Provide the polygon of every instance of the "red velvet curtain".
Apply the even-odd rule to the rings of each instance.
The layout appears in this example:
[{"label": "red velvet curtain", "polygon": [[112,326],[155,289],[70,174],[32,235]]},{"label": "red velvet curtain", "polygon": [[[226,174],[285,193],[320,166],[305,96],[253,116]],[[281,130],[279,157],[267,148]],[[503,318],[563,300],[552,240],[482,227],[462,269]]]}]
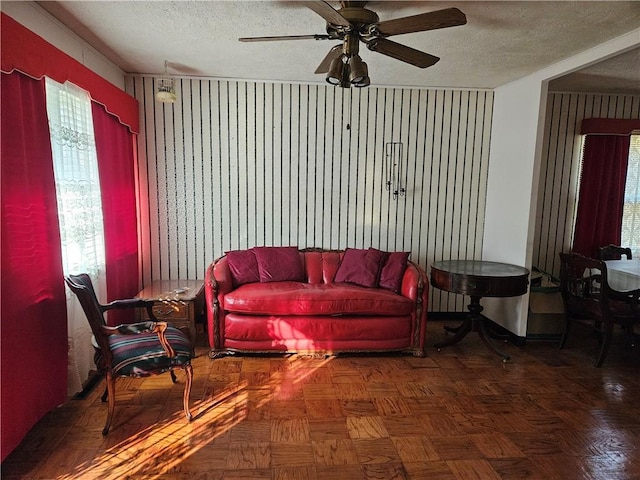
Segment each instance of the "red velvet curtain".
[{"label": "red velvet curtain", "polygon": [[[133,137],[128,128],[123,125],[100,105],[92,102],[92,111],[100,180],[105,238],[106,277],[108,301],[133,297],[139,291],[138,264],[138,248],[134,150]],[[131,311],[116,310],[109,312],[108,323],[112,325],[131,322],[135,320]]]},{"label": "red velvet curtain", "polygon": [[592,258],[598,258],[598,247],[610,244],[620,244],[624,197],[630,139],[629,135],[587,135],[585,142],[573,247],[573,251]]},{"label": "red velvet curtain", "polygon": [[67,329],[65,296],[53,166],[46,108],[44,80],[35,80],[19,73],[2,74],[0,131],[1,175],[1,318],[0,322],[2,387],[1,392],[1,455],[3,460],[20,443],[25,433],[46,413],[66,401],[67,381]]},{"label": "red velvet curtain", "polygon": [[[2,369],[1,402],[1,451],[2,461],[16,447],[30,428],[49,411],[66,400],[67,368],[67,336],[66,307],[54,179],[45,99],[44,74],[61,82],[68,80],[89,91],[93,101],[102,104],[133,132],[138,132],[138,104],[136,100],[17,22],[2,12],[0,18],[2,87],[1,134],[2,241],[1,316],[0,324]],[[105,198],[122,196],[126,201],[107,202],[105,222],[107,261],[115,261],[114,267],[107,266],[107,286],[110,297],[134,295],[138,287],[137,267],[133,275],[129,271],[136,262],[130,246],[137,241],[137,233],[129,219],[136,214],[135,202],[129,201],[135,188],[131,174],[127,173],[129,180],[105,179]],[[110,135],[121,136],[112,131],[97,132],[100,174],[109,177],[124,167],[111,162],[126,162],[126,168],[134,169],[131,134],[128,146],[118,147],[129,152],[126,161],[103,146],[112,141]],[[132,206],[129,214],[121,214],[118,207]],[[131,231],[136,233],[136,240],[131,240]]]}]

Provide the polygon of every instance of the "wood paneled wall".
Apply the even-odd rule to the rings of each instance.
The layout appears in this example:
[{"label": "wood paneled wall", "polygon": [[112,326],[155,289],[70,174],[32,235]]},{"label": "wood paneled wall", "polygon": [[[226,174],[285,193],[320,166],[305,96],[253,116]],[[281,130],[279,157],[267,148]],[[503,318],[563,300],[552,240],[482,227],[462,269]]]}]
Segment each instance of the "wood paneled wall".
[{"label": "wood paneled wall", "polygon": [[533,257],[533,265],[559,276],[559,252],[571,250],[579,181],[582,141],[580,130],[582,120],[586,118],[618,118],[623,119],[640,118],[640,95],[609,95],[559,92],[548,95],[537,212]]},{"label": "wood paneled wall", "polygon": [[[228,250],[263,245],[292,245],[341,249],[348,247],[411,251],[411,258],[426,269],[433,260],[453,258],[481,258],[493,92],[482,91],[387,88],[341,89],[330,86],[183,78],[176,81],[178,102],[165,105],[154,100],[155,78],[134,76],[127,80],[127,91],[139,100],[142,113],[138,149],[141,199],[143,282],[159,279],[203,278],[207,264]],[[407,196],[395,198],[385,187],[384,143],[402,141],[407,183]],[[464,299],[432,290],[431,311],[464,310]]]}]

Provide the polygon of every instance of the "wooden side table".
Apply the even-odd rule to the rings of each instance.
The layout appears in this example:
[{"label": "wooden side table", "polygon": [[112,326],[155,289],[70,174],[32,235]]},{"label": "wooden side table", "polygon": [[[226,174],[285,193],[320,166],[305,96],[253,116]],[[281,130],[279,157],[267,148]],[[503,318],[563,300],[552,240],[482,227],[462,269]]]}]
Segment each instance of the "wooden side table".
[{"label": "wooden side table", "polygon": [[[197,336],[196,321],[202,314],[204,306],[204,280],[157,280],[147,286],[135,296],[139,298],[156,302],[152,309],[153,313],[158,320],[168,322],[173,326],[182,330],[188,330],[190,339],[195,348]],[[148,312],[144,309],[140,309],[141,320],[149,320]]]},{"label": "wooden side table", "polygon": [[519,266],[497,262],[470,260],[452,260],[432,263],[431,269],[431,283],[434,287],[453,293],[471,296],[471,302],[468,306],[469,312],[465,321],[459,327],[452,329],[454,335],[445,341],[435,344],[437,349],[457,343],[461,340],[471,331],[476,331],[486,346],[492,351],[502,357],[505,362],[510,359],[509,355],[497,349],[490,341],[485,317],[481,315],[483,308],[479,301],[484,297],[509,297],[522,295],[527,292],[529,270]]}]

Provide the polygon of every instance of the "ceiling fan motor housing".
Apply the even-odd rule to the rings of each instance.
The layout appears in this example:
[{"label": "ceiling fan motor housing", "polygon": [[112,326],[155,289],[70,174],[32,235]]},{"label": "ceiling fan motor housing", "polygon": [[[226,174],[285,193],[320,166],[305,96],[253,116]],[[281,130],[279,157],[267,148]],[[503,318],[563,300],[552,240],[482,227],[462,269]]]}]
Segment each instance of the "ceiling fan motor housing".
[{"label": "ceiling fan motor housing", "polygon": [[350,22],[355,25],[361,24],[365,24],[378,23],[379,19],[378,15],[374,12],[370,10],[363,8],[350,7],[346,7],[338,10],[338,14],[339,13]]},{"label": "ceiling fan motor housing", "polygon": [[[365,8],[353,7],[346,7],[338,10],[338,13],[352,24],[355,28],[355,33],[368,34],[368,26],[379,22],[379,16],[374,12]],[[327,23],[327,32],[331,37],[336,38],[343,39],[346,34],[350,33],[348,27]]]}]

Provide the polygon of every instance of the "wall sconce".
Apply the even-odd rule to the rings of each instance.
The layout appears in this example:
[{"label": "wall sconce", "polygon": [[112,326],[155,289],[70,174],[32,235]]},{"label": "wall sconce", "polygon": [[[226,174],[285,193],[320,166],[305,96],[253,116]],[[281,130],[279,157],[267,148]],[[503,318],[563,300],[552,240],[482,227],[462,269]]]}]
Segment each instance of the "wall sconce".
[{"label": "wall sconce", "polygon": [[406,192],[407,175],[406,168],[403,157],[403,147],[402,142],[387,142],[385,145],[385,186],[386,190],[392,192],[394,200],[399,196],[405,196]]},{"label": "wall sconce", "polygon": [[164,76],[158,78],[157,83],[156,100],[163,103],[173,103],[176,101],[175,84],[174,78],[169,75],[167,71],[168,63],[165,59],[164,65],[165,67],[164,72]]}]

